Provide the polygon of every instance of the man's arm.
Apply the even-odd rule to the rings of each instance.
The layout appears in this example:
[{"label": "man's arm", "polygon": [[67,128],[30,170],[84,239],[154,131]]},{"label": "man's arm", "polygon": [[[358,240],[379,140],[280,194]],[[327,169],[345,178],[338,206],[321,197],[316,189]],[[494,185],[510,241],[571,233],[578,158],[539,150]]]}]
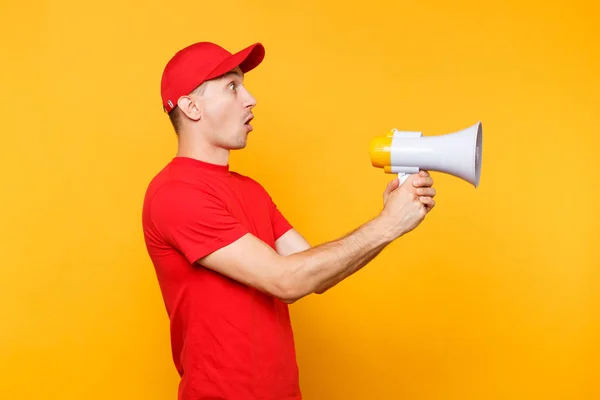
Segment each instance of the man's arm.
[{"label": "man's arm", "polygon": [[[198,264],[219,272],[233,279],[272,295],[287,303],[292,303],[311,293],[320,293],[359,270],[395,238],[394,228],[388,219],[378,216],[343,238],[298,252],[286,255],[280,255],[269,246],[251,234],[247,234],[234,242],[198,260]],[[294,246],[282,241],[280,245],[288,251]],[[294,243],[297,247],[301,241],[296,237]],[[292,232],[289,237],[296,236]]]},{"label": "man's arm", "polygon": [[[359,270],[377,255],[392,241],[416,228],[435,204],[433,197],[436,191],[432,187],[433,181],[425,171],[417,175],[411,175],[399,189],[397,179],[390,182],[384,193],[384,208],[379,215],[344,237],[334,241],[293,253],[294,248],[301,248],[301,241],[296,237],[294,246],[282,240],[279,245],[285,255],[281,255],[268,245],[254,236],[247,233],[231,243],[200,258],[195,262],[240,282],[272,295],[287,303],[291,303],[311,293],[322,293],[329,288]],[[297,235],[292,232],[289,237]]]}]

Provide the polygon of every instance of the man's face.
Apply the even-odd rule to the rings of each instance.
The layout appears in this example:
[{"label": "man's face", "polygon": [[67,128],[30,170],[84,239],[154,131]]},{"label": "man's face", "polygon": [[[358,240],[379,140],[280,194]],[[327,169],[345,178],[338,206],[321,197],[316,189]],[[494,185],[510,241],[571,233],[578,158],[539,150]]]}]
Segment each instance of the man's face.
[{"label": "man's face", "polygon": [[243,85],[243,73],[237,68],[224,76],[213,80],[206,83],[204,92],[201,96],[201,106],[202,112],[201,123],[204,131],[208,133],[208,138],[213,146],[230,149],[238,149],[246,147],[247,135],[253,129],[249,123],[253,116],[251,110],[256,105],[256,101]]}]

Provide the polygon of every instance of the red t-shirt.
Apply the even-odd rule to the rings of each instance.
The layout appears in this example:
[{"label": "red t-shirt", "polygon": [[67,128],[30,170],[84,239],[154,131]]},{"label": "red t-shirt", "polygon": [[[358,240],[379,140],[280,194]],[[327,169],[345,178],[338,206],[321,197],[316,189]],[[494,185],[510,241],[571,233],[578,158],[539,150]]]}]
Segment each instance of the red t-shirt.
[{"label": "red t-shirt", "polygon": [[175,157],[149,184],[143,204],[143,228],[147,249],[154,266],[170,322],[171,349],[174,362],[181,379],[179,386],[179,400],[219,399],[236,400],[296,400],[301,398],[293,334],[287,304],[275,298],[195,263],[200,258],[219,248],[231,243],[247,233],[253,234],[275,249],[275,240],[292,227],[279,211],[269,195],[261,185],[252,179],[231,171],[228,166],[221,166],[183,157]]}]

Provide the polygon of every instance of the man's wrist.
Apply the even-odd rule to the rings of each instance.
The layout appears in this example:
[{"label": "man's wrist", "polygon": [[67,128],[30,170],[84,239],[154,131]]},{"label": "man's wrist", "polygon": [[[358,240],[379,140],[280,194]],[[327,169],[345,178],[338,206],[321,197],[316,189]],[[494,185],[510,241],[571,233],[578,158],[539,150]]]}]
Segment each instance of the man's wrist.
[{"label": "man's wrist", "polygon": [[380,214],[372,220],[373,227],[376,231],[379,238],[381,239],[382,243],[386,245],[392,242],[404,233],[399,229],[398,225],[387,216],[383,214]]}]

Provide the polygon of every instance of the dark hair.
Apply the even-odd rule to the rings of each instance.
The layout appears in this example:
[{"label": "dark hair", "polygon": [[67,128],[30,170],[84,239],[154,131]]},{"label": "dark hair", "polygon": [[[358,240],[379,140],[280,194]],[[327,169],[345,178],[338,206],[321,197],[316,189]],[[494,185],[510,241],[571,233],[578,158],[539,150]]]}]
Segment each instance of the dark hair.
[{"label": "dark hair", "polygon": [[182,113],[178,106],[175,106],[168,114],[171,123],[174,129],[176,134],[179,134],[179,131],[181,123],[181,115]]}]

